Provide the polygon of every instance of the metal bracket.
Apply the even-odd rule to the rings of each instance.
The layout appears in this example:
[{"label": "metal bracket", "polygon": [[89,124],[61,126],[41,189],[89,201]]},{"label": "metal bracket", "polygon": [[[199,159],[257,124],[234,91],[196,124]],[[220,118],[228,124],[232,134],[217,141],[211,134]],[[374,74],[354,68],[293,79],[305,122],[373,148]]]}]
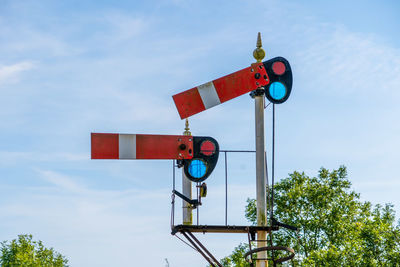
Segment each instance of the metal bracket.
[{"label": "metal bracket", "polygon": [[274,218],[272,216],[271,220],[272,218],[271,222],[272,226],[279,226],[290,230],[297,231],[298,231],[298,228],[297,227],[282,223],[278,221]]},{"label": "metal bracket", "polygon": [[172,192],[185,201],[190,204],[194,206],[195,209],[198,205],[201,205],[201,202],[196,199],[190,199],[181,193],[175,190],[172,191]]},{"label": "metal bracket", "polygon": [[257,96],[261,96],[265,94],[265,91],[264,87],[261,87],[257,88],[258,89],[252,91],[250,94],[251,97],[254,98]]}]

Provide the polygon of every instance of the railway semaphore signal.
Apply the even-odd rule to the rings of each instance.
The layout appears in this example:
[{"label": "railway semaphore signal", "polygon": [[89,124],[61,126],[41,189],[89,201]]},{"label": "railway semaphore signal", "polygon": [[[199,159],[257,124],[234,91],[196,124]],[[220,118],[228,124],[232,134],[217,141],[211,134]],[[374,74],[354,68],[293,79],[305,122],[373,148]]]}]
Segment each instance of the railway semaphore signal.
[{"label": "railway semaphore signal", "polygon": [[[261,36],[259,32],[257,42],[257,47],[253,54],[257,61],[246,68],[174,95],[173,99],[181,119],[186,118],[250,92],[250,96],[255,99],[256,152],[256,190],[257,228],[246,228],[253,241],[257,242],[257,248],[251,250],[251,243],[249,238],[250,251],[245,256],[250,257],[257,253],[256,267],[263,267],[268,265],[268,259],[267,251],[283,250],[289,252],[289,256],[275,259],[272,252],[272,260],[275,264],[289,260],[294,257],[293,249],[285,247],[273,247],[272,242],[267,246],[267,233],[271,234],[272,241],[272,231],[283,227],[294,231],[298,228],[277,221],[273,216],[273,188],[270,212],[270,226],[267,226],[266,187],[266,162],[264,124],[265,97],[272,103],[273,117],[273,138],[272,181],[274,181],[275,121],[275,104],[282,104],[289,98],[292,88],[293,77],[289,62],[284,57],[278,57],[262,62],[266,52],[262,49]],[[213,261],[217,266],[222,266],[201,244],[192,233],[201,230],[187,225],[173,227],[173,233],[180,232],[191,242],[209,263],[214,266]],[[216,231],[231,233],[239,231],[237,226],[234,230],[226,224],[226,228],[209,225],[207,230],[211,232]],[[202,231],[206,232],[205,228],[203,226]]]},{"label": "railway semaphore signal", "polygon": [[218,143],[214,138],[208,137],[199,137],[193,136],[193,148],[194,154],[192,159],[186,159],[182,161],[184,168],[184,172],[187,178],[193,182],[201,182],[208,178],[214,169],[217,163],[219,154],[219,147]]},{"label": "railway semaphore signal", "polygon": [[186,118],[242,95],[261,88],[265,91],[265,95],[269,101],[276,104],[280,104],[286,101],[290,95],[292,87],[292,71],[289,63],[284,57],[277,57],[266,61],[255,63],[246,68],[198,86],[172,96],[181,119]]},{"label": "railway semaphore signal", "polygon": [[[246,68],[196,87],[174,95],[173,99],[181,119],[186,118],[186,127],[183,135],[112,134],[108,133],[91,133],[91,159],[173,159],[173,179],[171,225],[172,235],[180,233],[187,239],[191,246],[205,258],[211,266],[223,266],[192,233],[243,233],[248,235],[249,245],[249,251],[244,255],[247,261],[255,263],[257,267],[268,267],[268,260],[272,260],[275,265],[292,259],[295,254],[292,248],[280,246],[274,246],[272,242],[272,232],[277,230],[281,227],[296,231],[297,228],[277,221],[273,216],[273,200],[275,133],[275,104],[284,103],[290,96],[293,82],[292,71],[289,63],[284,57],[276,57],[262,62],[266,52],[262,49],[261,36],[259,32],[257,42],[257,46],[253,54],[257,61]],[[255,100],[256,151],[245,151],[256,153],[256,192],[257,226],[236,226],[227,224],[227,207],[226,210],[225,225],[192,225],[192,210],[196,208],[199,217],[198,209],[201,204],[201,198],[207,195],[207,185],[202,182],[208,178],[216,166],[220,151],[218,142],[213,137],[197,136],[192,136],[189,130],[187,118],[208,109],[249,92],[251,97]],[[272,103],[273,140],[272,159],[272,188],[269,225],[267,221],[266,190],[267,182],[264,123],[265,98]],[[182,224],[176,226],[174,221],[175,211],[175,196],[181,197],[183,203]],[[175,167],[182,168],[182,194],[175,189]],[[197,189],[197,198],[192,200],[192,182]],[[286,255],[276,258],[274,251],[285,251]],[[225,149],[225,173],[227,182],[227,158]],[[268,257],[267,251],[272,251],[272,257]],[[256,242],[256,248],[251,247]],[[270,239],[266,239],[269,233]]]}]

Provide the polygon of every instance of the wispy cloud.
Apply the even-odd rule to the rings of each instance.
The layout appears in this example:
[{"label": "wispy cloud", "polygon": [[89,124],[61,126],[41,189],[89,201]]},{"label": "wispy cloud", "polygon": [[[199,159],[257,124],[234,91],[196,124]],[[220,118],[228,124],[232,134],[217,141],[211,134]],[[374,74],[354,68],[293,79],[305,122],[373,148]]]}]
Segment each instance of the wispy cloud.
[{"label": "wispy cloud", "polygon": [[29,151],[6,151],[2,150],[0,153],[0,166],[7,166],[21,163],[22,161],[27,162],[55,162],[64,161],[62,162],[71,161],[82,161],[90,159],[90,154],[86,153],[79,154],[79,153],[48,153]]},{"label": "wispy cloud", "polygon": [[377,36],[362,34],[351,32],[339,25],[333,32],[326,32],[323,36],[319,36],[320,40],[316,41],[304,50],[298,53],[298,59],[297,63],[301,68],[296,69],[299,76],[309,78],[306,89],[311,90],[326,95],[340,95],[343,97],[354,97],[364,99],[366,98],[383,100],[388,98],[389,96],[399,98],[400,96],[398,88],[400,84],[400,50],[392,47],[379,40]]},{"label": "wispy cloud", "polygon": [[106,38],[115,42],[126,41],[131,38],[147,30],[149,27],[150,20],[145,20],[142,18],[129,16],[129,15],[119,12],[120,13],[113,12],[105,16],[105,20],[111,27],[110,31],[112,34]]},{"label": "wispy cloud", "polygon": [[21,62],[9,65],[0,65],[0,85],[1,85],[7,82],[7,83],[14,82],[18,82],[20,76],[22,72],[27,71],[34,68],[35,66],[34,62],[28,61],[24,61],[22,62]]},{"label": "wispy cloud", "polygon": [[43,171],[39,170],[39,172],[44,179],[51,184],[62,190],[66,191],[70,193],[78,193],[82,194],[90,192],[85,187],[72,180],[69,176],[65,175],[52,171],[47,170]]}]

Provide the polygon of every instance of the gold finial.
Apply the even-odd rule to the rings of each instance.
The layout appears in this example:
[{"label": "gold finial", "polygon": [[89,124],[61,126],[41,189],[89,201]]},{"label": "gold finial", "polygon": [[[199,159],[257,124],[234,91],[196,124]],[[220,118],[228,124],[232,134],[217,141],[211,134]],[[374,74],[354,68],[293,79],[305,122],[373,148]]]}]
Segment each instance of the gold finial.
[{"label": "gold finial", "polygon": [[186,117],[185,126],[185,132],[184,130],[183,135],[190,136],[192,135],[190,131],[189,124],[189,122],[187,118]]},{"label": "gold finial", "polygon": [[263,48],[262,47],[261,34],[262,33],[258,32],[257,42],[256,47],[257,47],[253,52],[253,56],[257,61],[258,63],[262,62],[262,60],[265,56],[265,52]]}]

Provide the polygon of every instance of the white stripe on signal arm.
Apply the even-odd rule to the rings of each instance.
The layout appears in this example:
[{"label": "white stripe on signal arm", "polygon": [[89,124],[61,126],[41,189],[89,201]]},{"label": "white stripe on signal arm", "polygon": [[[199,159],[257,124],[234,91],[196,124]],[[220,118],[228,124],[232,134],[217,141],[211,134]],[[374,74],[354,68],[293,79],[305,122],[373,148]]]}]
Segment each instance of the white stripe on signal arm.
[{"label": "white stripe on signal arm", "polygon": [[119,159],[136,159],[136,134],[119,134]]},{"label": "white stripe on signal arm", "polygon": [[217,105],[221,104],[219,97],[214,86],[213,82],[210,82],[206,83],[197,87],[199,93],[203,103],[206,109],[208,109]]}]

